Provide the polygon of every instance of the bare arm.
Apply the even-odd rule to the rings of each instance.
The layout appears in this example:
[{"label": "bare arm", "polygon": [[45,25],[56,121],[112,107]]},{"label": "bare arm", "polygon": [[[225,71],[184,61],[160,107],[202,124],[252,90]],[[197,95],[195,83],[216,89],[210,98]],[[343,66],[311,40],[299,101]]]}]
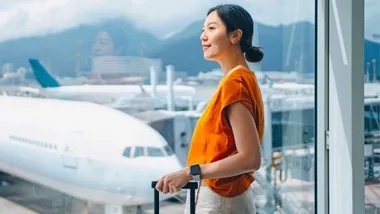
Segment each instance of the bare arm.
[{"label": "bare arm", "polygon": [[238,153],[230,157],[211,163],[201,165],[201,175],[202,179],[209,179],[218,178],[231,177],[255,170],[260,169],[261,159],[261,155],[259,138],[254,119],[248,109],[240,102],[237,102],[230,105],[227,110],[227,115],[232,128]]}]

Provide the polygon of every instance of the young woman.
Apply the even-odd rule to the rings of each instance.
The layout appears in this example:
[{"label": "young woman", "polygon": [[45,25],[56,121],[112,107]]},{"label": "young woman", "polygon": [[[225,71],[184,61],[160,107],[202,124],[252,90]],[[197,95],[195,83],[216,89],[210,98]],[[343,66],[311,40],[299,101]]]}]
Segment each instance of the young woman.
[{"label": "young woman", "polygon": [[[254,171],[260,169],[261,159],[260,147],[264,131],[264,109],[260,89],[254,73],[249,69],[246,60],[254,63],[262,61],[263,53],[259,48],[252,46],[253,28],[253,20],[247,11],[238,5],[226,4],[209,9],[200,38],[202,43],[205,59],[218,61],[224,73],[216,91],[198,122],[194,132],[188,156],[187,167],[179,171],[164,176],[159,179],[156,188],[159,192],[168,193],[176,193],[187,183],[191,180],[200,181],[200,187],[197,192],[196,205],[196,213],[216,213],[220,214],[231,213],[252,214],[256,212],[251,186]],[[189,213],[189,196],[188,198],[185,213]]]}]

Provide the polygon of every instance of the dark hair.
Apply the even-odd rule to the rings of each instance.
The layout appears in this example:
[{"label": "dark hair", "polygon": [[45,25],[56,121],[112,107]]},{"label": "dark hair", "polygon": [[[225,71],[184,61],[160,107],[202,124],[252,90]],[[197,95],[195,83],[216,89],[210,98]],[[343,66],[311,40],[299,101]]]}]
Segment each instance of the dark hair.
[{"label": "dark hair", "polygon": [[232,4],[222,4],[214,7],[209,10],[207,14],[208,15],[216,10],[219,17],[226,26],[227,30],[227,33],[233,32],[234,30],[239,29],[242,31],[242,36],[240,42],[240,46],[243,53],[245,53],[245,57],[247,61],[255,63],[259,62],[264,58],[264,54],[259,47],[252,46],[253,28],[253,20],[249,13],[245,9],[238,5]]}]

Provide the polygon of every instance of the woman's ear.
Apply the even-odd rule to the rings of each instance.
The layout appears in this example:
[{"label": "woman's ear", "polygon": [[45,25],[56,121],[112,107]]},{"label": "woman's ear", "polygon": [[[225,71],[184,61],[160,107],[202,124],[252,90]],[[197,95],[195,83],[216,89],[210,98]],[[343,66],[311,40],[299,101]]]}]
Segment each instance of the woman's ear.
[{"label": "woman's ear", "polygon": [[235,44],[239,42],[241,39],[242,35],[242,31],[240,29],[236,29],[236,30],[230,33],[230,39],[231,43]]}]

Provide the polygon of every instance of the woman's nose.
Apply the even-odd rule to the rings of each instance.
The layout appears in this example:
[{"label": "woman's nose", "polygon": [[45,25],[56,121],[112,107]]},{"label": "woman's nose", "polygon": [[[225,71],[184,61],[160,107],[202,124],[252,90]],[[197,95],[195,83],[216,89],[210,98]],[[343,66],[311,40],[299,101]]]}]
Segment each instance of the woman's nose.
[{"label": "woman's nose", "polygon": [[203,41],[207,41],[207,35],[206,37],[205,32],[203,32],[200,37],[200,40]]}]

